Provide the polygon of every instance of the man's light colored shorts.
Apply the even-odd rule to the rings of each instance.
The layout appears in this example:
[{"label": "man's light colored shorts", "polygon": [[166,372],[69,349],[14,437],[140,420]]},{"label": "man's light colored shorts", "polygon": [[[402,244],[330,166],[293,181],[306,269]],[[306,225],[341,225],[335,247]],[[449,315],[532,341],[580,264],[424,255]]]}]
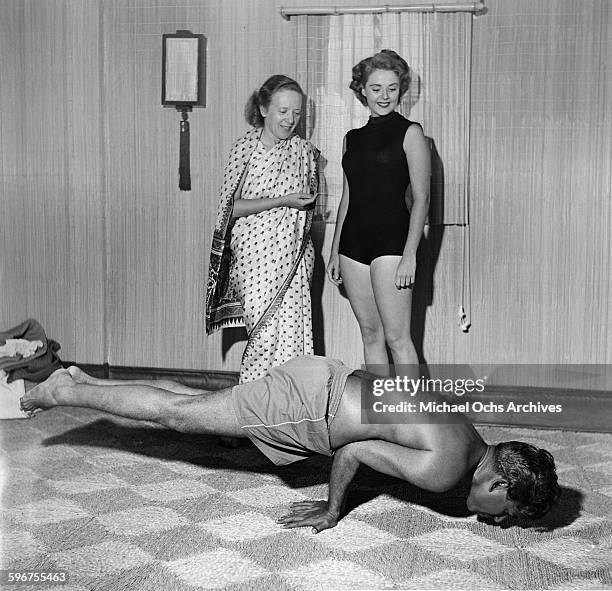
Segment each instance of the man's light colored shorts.
[{"label": "man's light colored shorts", "polygon": [[293,359],[278,367],[271,368],[267,376],[258,380],[233,387],[232,398],[235,411],[241,427],[257,447],[273,462],[278,465],[288,464],[316,454],[331,456],[333,452],[330,445],[329,426],[334,418],[340,402],[348,376],[354,371],[337,360],[316,356],[301,356]]}]

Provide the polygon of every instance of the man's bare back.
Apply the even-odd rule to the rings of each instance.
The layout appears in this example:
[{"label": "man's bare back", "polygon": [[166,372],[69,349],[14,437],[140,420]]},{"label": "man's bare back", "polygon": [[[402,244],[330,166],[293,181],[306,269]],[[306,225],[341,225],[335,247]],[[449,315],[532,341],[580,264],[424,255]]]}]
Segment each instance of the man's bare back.
[{"label": "man's bare back", "polygon": [[[330,425],[330,436],[332,447],[337,449],[354,442],[370,440],[379,440],[406,448],[429,453],[435,458],[436,463],[443,473],[455,472],[458,479],[462,477],[468,469],[476,465],[488,447],[466,416],[458,412],[450,421],[447,414],[430,412],[410,413],[403,414],[401,420],[385,421],[385,416],[378,418],[367,420],[362,408],[364,396],[364,379],[352,374],[347,380],[343,395],[335,418]],[[419,392],[419,400],[441,402],[444,398],[433,392]],[[395,404],[405,400],[405,394],[401,392],[392,392],[387,394],[386,403]]]}]

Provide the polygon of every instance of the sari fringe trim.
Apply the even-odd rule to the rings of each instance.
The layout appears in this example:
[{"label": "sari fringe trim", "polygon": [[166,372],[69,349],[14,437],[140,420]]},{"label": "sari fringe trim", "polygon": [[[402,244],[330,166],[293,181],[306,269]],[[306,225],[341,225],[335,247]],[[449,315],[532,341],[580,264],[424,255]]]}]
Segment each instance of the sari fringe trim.
[{"label": "sari fringe trim", "polygon": [[233,295],[228,293],[231,253],[230,245],[231,233],[231,218],[234,196],[247,169],[247,165],[256,146],[261,133],[260,129],[255,128],[250,130],[235,142],[230,152],[229,162],[226,166],[211,247],[205,305],[205,317],[206,331],[208,335],[226,326],[226,320],[231,324],[240,322],[244,325],[242,308]]}]

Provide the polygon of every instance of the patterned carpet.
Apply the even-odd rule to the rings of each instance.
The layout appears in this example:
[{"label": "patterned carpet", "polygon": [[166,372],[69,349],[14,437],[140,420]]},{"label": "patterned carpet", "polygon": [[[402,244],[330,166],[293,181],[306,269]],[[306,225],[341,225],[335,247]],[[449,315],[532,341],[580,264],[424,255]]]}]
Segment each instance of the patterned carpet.
[{"label": "patterned carpet", "polygon": [[67,570],[69,584],[5,585],[6,589],[181,591],[204,589],[250,590],[415,589],[612,589],[612,435],[481,427],[487,442],[519,438],[549,449],[555,456],[564,494],[560,506],[536,526],[516,522],[506,527],[488,526],[466,515],[461,489],[446,495],[425,494],[403,483],[364,469],[360,472],[349,497],[350,512],[336,528],[314,536],[309,529],[286,531],[274,522],[292,500],[325,497],[329,460],[317,457],[285,468],[275,468],[249,444],[236,450],[223,449],[212,439],[182,435],[87,410],[63,408],[40,414],[33,420],[0,421],[2,474],[2,568],[25,572]]}]

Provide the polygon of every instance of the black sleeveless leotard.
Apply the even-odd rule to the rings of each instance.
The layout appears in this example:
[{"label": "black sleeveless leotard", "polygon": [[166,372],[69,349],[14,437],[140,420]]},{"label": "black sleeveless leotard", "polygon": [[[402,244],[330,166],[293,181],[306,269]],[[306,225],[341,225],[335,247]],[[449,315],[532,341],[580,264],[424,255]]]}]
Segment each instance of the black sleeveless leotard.
[{"label": "black sleeveless leotard", "polygon": [[346,136],[346,146],[342,164],[347,179],[349,191],[349,203],[340,238],[339,253],[368,266],[375,258],[385,255],[402,255],[408,233],[410,217],[405,198],[409,182],[409,171],[403,146],[406,131],[413,123],[395,111],[390,114],[378,117],[371,117],[364,127],[349,131]]}]

